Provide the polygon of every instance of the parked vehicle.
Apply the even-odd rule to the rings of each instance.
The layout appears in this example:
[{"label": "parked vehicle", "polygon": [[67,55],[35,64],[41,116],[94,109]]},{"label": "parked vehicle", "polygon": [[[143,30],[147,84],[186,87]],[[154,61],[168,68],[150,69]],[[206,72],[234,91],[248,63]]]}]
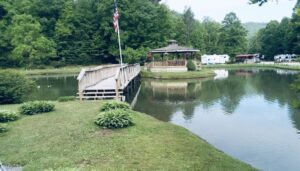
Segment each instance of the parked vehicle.
[{"label": "parked vehicle", "polygon": [[258,54],[239,54],[241,55],[237,55],[236,58],[236,62],[239,63],[259,63],[261,58],[262,59],[263,59],[263,55],[262,57]]},{"label": "parked vehicle", "polygon": [[297,57],[297,55],[293,54],[280,54],[275,56],[274,57],[274,61],[277,62],[291,62],[296,61]]},{"label": "parked vehicle", "polygon": [[230,57],[228,57],[230,56],[226,54],[222,55],[215,55],[217,54],[211,55],[205,55],[207,54],[201,56],[201,63],[205,65],[214,64],[224,64],[228,62],[229,62]]}]

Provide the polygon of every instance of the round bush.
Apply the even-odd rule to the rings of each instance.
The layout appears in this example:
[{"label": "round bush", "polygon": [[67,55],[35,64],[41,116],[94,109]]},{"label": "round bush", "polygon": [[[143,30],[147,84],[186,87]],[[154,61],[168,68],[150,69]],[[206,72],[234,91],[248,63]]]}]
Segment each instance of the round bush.
[{"label": "round bush", "polygon": [[8,129],[6,124],[0,124],[0,133],[3,133],[8,131]]},{"label": "round bush", "polygon": [[3,70],[4,71],[0,71],[0,104],[19,103],[23,101],[25,96],[31,93],[34,87],[34,82],[28,79],[23,75],[15,71]]},{"label": "round bush", "polygon": [[132,111],[128,110],[116,109],[118,110],[112,110],[100,113],[96,119],[95,122],[95,124],[104,128],[112,129],[123,128],[134,125],[132,117],[130,116]]},{"label": "round bush", "polygon": [[45,101],[31,101],[33,102],[28,102],[23,104],[19,109],[21,114],[30,115],[34,115],[34,114],[50,112],[54,110],[55,106],[53,103]]},{"label": "round bush", "polygon": [[19,115],[17,113],[8,111],[0,111],[0,122],[8,122],[17,120],[19,117]]},{"label": "round bush", "polygon": [[106,102],[101,106],[100,110],[101,112],[113,110],[118,109],[128,110],[132,108],[129,105],[129,104],[123,102],[113,101],[109,101],[111,102]]},{"label": "round bush", "polygon": [[187,67],[188,71],[195,71],[196,70],[196,66],[194,62],[192,60],[188,60]]}]

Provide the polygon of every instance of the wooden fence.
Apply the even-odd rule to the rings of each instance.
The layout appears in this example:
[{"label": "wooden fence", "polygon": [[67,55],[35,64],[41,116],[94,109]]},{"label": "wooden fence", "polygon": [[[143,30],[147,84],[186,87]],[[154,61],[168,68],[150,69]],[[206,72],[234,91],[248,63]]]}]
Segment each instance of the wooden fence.
[{"label": "wooden fence", "polygon": [[153,67],[151,68],[156,67],[185,67],[186,65],[186,60],[169,60],[167,61],[154,61],[149,64],[148,63],[148,67]]}]

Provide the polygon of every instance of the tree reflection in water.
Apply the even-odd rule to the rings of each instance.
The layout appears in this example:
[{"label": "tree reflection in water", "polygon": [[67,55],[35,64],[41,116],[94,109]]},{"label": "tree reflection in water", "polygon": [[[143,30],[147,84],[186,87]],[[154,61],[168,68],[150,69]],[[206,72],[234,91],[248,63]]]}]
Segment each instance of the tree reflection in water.
[{"label": "tree reflection in water", "polygon": [[149,114],[163,121],[170,121],[173,114],[179,111],[182,111],[185,120],[191,120],[196,113],[194,112],[196,107],[200,106],[206,109],[208,109],[216,104],[220,104],[224,113],[230,115],[234,113],[243,98],[256,95],[263,96],[266,101],[273,102],[277,102],[281,107],[287,105],[288,105],[290,112],[290,116],[296,128],[300,131],[300,111],[291,107],[293,99],[299,99],[299,95],[289,87],[295,78],[295,75],[278,73],[276,70],[265,70],[249,69],[247,70],[233,70],[229,71],[229,78],[220,80],[206,79],[186,80],[174,81],[150,80],[142,80],[142,86],[135,109]]}]

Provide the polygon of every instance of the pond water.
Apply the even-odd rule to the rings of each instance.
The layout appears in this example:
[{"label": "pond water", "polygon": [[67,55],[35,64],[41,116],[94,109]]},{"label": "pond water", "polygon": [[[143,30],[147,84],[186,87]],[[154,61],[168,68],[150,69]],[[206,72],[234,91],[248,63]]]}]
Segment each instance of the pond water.
[{"label": "pond water", "polygon": [[178,81],[142,80],[141,89],[134,109],[151,115],[160,120],[173,123],[184,127],[204,139],[217,148],[236,158],[246,162],[259,169],[266,170],[300,170],[300,111],[292,108],[291,105],[293,100],[299,99],[296,93],[289,88],[291,83],[295,78],[294,72],[289,73],[288,71],[280,70],[265,70],[252,69],[248,70],[234,70],[228,71],[222,70],[217,73],[220,74],[213,79]]},{"label": "pond water", "polygon": [[36,82],[37,87],[36,88],[29,97],[27,97],[26,101],[33,100],[57,100],[59,97],[64,96],[76,96],[77,90],[77,84],[78,84],[76,79],[77,75],[53,75],[49,76],[38,76],[28,77],[31,79]]},{"label": "pond water", "polygon": [[[138,111],[146,113],[160,120],[173,123],[186,128],[195,134],[204,139],[217,148],[234,157],[250,164],[258,169],[267,170],[300,170],[300,110],[292,109],[292,102],[297,99],[300,99],[297,93],[290,89],[290,85],[296,77],[296,73],[291,71],[281,70],[270,70],[248,69],[246,70],[217,70],[218,75],[214,78],[204,79],[172,81],[150,80],[141,80],[141,87],[130,91],[133,93],[128,93],[127,101],[134,101],[134,109]],[[27,100],[55,100],[61,96],[76,96],[77,88],[76,76],[52,76],[31,78],[37,82],[38,88]]]}]

